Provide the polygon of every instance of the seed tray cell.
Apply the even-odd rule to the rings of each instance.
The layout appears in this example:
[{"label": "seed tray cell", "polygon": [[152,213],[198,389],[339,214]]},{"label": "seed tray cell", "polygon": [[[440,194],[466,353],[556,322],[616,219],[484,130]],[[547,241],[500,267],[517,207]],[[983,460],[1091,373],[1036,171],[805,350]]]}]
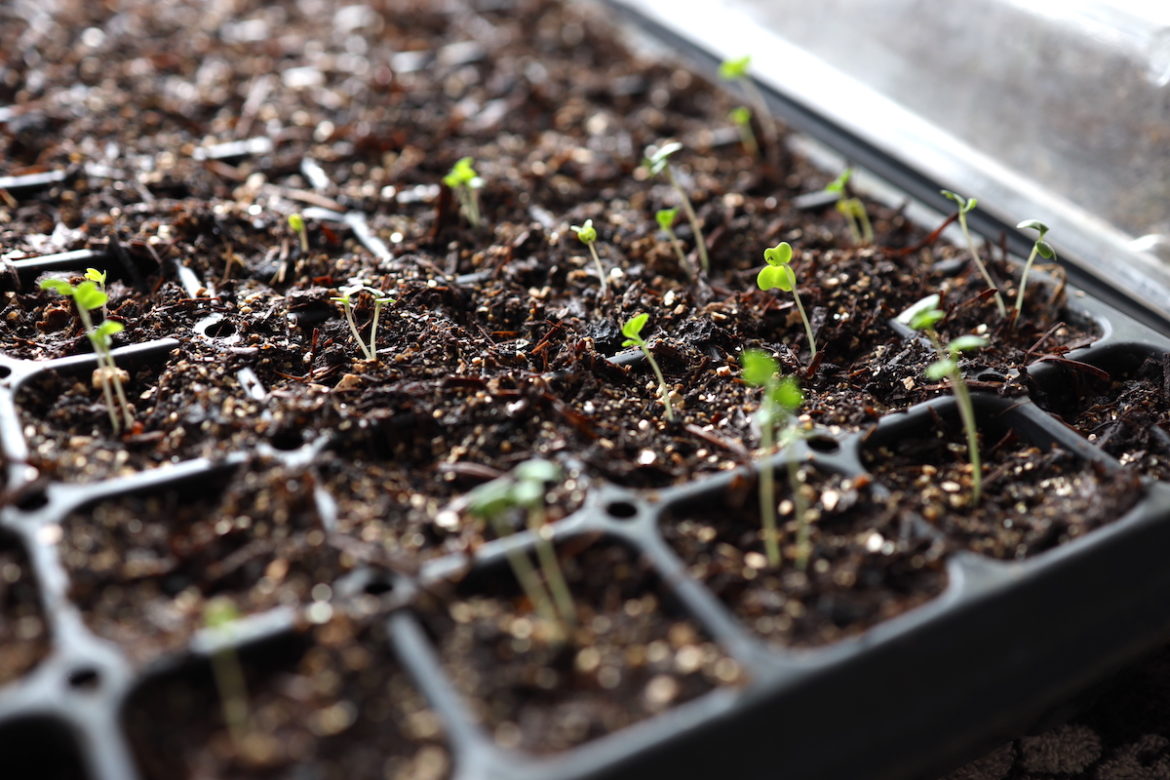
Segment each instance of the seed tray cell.
[{"label": "seed tray cell", "polygon": [[[425,310],[466,314],[480,285],[505,277],[538,299],[552,295],[549,279],[597,305],[589,273],[569,264],[541,274],[555,232],[576,203],[573,175],[534,176],[530,225],[489,258],[454,241],[431,242],[435,261],[400,251],[395,236],[408,209],[436,236],[459,220],[430,171],[385,128],[335,147],[322,127],[219,143],[185,144],[202,195],[233,187],[252,198],[248,174],[262,172],[270,197],[259,211],[225,209],[182,231],[231,238],[243,268],[210,251],[186,261],[114,236],[89,248],[6,261],[2,289],[33,297],[41,275],[106,269],[126,318],[165,320],[176,338],[120,343],[114,353],[145,418],[120,441],[69,434],[71,420],[103,418],[89,379],[97,360],[52,323],[0,335],[0,445],[8,500],[0,509],[0,627],[15,626],[0,654],[21,654],[0,686],[0,763],[39,775],[109,780],[197,775],[445,778],[732,777],[904,778],[942,771],[1166,638],[1169,621],[1170,480],[1161,456],[1170,340],[1102,299],[1108,293],[1065,288],[1059,275],[1035,280],[1031,310],[1066,291],[1069,302],[1035,336],[996,346],[1022,369],[974,355],[964,361],[988,455],[987,500],[1022,503],[1019,537],[980,527],[945,483],[916,503],[904,494],[948,467],[961,478],[965,454],[952,399],[897,365],[923,361],[930,347],[889,318],[899,308],[847,292],[857,280],[834,275],[817,327],[836,328],[826,313],[838,306],[868,323],[887,358],[868,367],[906,393],[834,416],[830,389],[816,386],[814,430],[791,449],[753,465],[747,447],[711,426],[687,431],[708,456],[687,475],[653,449],[658,400],[640,352],[623,351],[616,321],[596,322],[570,362],[526,363],[528,353],[553,350],[558,324],[530,328],[528,306],[492,310],[493,348],[465,359],[499,361],[525,380],[492,384],[478,376],[393,377],[361,413],[316,400],[365,381],[350,354],[328,348],[346,335],[325,295],[355,271],[403,274],[402,290]],[[523,611],[508,559],[540,556],[531,531],[483,539],[457,524],[466,492],[504,469],[446,456],[475,446],[481,431],[508,422],[540,441],[561,435],[548,421],[566,421],[580,440],[563,442],[565,479],[550,492],[549,535],[574,592],[590,643],[539,644],[542,627]],[[743,335],[798,363],[803,339],[787,308],[746,294],[692,327],[695,340],[654,349],[672,377],[694,362],[719,370],[714,321],[760,304],[760,331]],[[600,380],[635,389],[646,428],[619,443],[638,459],[627,468],[556,389]],[[805,543],[790,505],[796,490],[816,507],[806,566],[765,567],[756,492],[764,468],[776,479],[786,548]],[[215,668],[226,657],[240,661],[257,732],[236,741],[225,722]],[[55,198],[74,180],[101,187],[104,173],[91,166],[0,178],[12,198]],[[565,157],[565,170],[604,179],[633,141],[590,131],[589,154]],[[615,89],[613,112],[663,103],[650,77],[690,84],[699,77],[659,65]],[[276,205],[312,221],[312,240],[337,256],[303,257],[291,242],[265,247]],[[371,166],[350,159],[383,142],[378,160],[406,168],[393,193],[355,184]],[[230,399],[211,397],[173,418],[158,405],[211,377],[230,381]],[[485,60],[480,45],[441,49],[432,58],[450,85]],[[720,222],[720,241],[739,242],[751,220],[728,195],[705,215]],[[1042,515],[1046,491],[1079,493],[1109,498],[1063,519]],[[1114,396],[1160,399],[1156,420],[1101,417]],[[954,299],[964,300],[962,254],[943,251],[932,271]],[[228,595],[243,615],[224,629],[200,624],[205,598]],[[909,255],[931,247],[898,210],[879,216]],[[440,341],[433,320],[422,315],[396,325],[418,350]],[[774,204],[783,219],[833,206],[821,194]],[[278,307],[272,279],[284,269],[312,282]],[[430,53],[398,52],[400,77],[426,79]],[[516,111],[489,103],[468,120],[504,130]],[[1116,448],[1111,425],[1148,428],[1141,450]],[[613,252],[633,256],[648,238],[632,227],[613,235]],[[732,154],[736,136],[693,132],[714,155]],[[420,486],[400,464],[410,458],[433,465],[436,483]],[[1019,452],[1036,453],[1037,488],[1011,469]],[[158,436],[181,439],[175,459],[150,456]],[[287,408],[267,402],[304,385],[311,400]],[[171,173],[150,181],[157,195],[186,193]],[[454,398],[475,400],[471,424],[448,415]],[[702,116],[709,98],[687,94],[675,110]],[[328,160],[307,154],[311,133],[324,135]],[[157,219],[148,203],[123,213],[129,221]],[[480,4],[482,29],[508,4]],[[805,236],[811,246],[832,246],[833,232]],[[291,86],[259,81],[248,89],[294,92]],[[821,270],[845,273],[828,251]],[[66,454],[57,460],[41,454],[46,441]],[[278,346],[281,333],[309,334]]]}]

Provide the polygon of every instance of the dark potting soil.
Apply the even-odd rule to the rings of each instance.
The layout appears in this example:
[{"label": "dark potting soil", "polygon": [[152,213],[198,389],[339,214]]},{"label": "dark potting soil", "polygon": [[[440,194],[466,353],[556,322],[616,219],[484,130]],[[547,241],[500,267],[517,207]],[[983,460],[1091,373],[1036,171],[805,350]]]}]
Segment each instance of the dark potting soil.
[{"label": "dark potting soil", "polygon": [[[105,316],[126,325],[115,346],[176,339],[132,360],[120,356],[136,424],[115,435],[87,369],[43,372],[23,385],[16,402],[38,481],[10,487],[16,496],[47,481],[95,484],[203,456],[213,461],[261,447],[304,456],[295,468],[283,457],[256,458],[189,500],[148,491],[103,500],[71,515],[61,528],[60,550],[86,624],[144,665],[178,652],[202,625],[205,600],[228,594],[244,613],[309,603],[313,590],[364,562],[406,574],[443,552],[473,553],[490,537],[459,501],[466,491],[536,456],[559,462],[568,476],[548,494],[550,521],[567,517],[599,483],[655,489],[744,465],[758,442],[750,421],[760,394],[738,380],[742,348],[769,349],[806,390],[802,421],[836,432],[864,429],[887,413],[949,391],[921,376],[933,356],[921,341],[900,339],[887,320],[930,293],[943,295],[945,337],[981,331],[992,345],[964,359],[976,388],[1016,396],[1026,392],[1011,370],[1094,339],[1097,331],[1068,308],[1059,282],[1030,284],[1024,319],[1002,322],[966,254],[909,222],[899,209],[868,202],[878,240],[854,247],[838,213],[797,203],[836,176],[783,149],[772,166],[745,154],[725,117],[737,99],[680,66],[635,57],[598,10],[544,0],[380,2],[369,4],[132,2],[108,6],[69,0],[31,21],[0,5],[0,174],[68,173],[46,189],[0,192],[0,252],[6,262],[88,247],[111,277]],[[619,546],[562,555],[584,618],[570,644],[540,641],[527,606],[506,573],[469,579],[443,600],[418,607],[454,680],[499,742],[542,753],[563,749],[738,680],[738,671],[690,619],[667,610],[664,590]],[[931,597],[943,586],[937,548],[902,537],[905,509],[941,506],[908,493],[896,514],[872,507],[846,519],[825,505],[811,577],[774,575],[804,612],[764,632],[798,644],[829,642]],[[170,703],[162,682],[144,684],[127,717],[148,776],[241,774],[316,754],[299,736],[234,756],[205,680]],[[61,297],[0,273],[0,353],[38,361],[85,353],[90,347]],[[674,166],[703,220],[713,268],[704,281],[691,282],[653,221],[656,209],[678,204],[669,186],[639,166],[645,148],[672,137],[686,145]],[[376,362],[363,360],[334,297],[355,276],[394,299],[379,321]],[[763,248],[784,240],[796,247],[794,267],[820,350],[814,360],[791,298],[755,288]],[[666,422],[653,375],[640,359],[618,364],[624,322],[641,311],[680,419]],[[474,157],[485,224],[469,226],[439,181],[462,156]],[[449,760],[425,745],[435,730],[410,727],[399,773],[445,773]],[[270,690],[272,731],[309,729],[288,703],[319,695],[304,681]],[[327,645],[342,669],[364,671],[368,635],[344,630]],[[719,554],[740,569],[754,550],[748,511]],[[308,209],[360,212],[389,254],[362,245],[356,230]],[[569,226],[594,219],[608,293]],[[355,672],[350,697],[392,695],[414,718],[421,704]],[[992,251],[987,255],[1010,301],[1019,272]],[[346,750],[325,774],[379,775],[374,763],[348,764]],[[361,715],[340,737],[362,762],[371,754],[353,747],[370,724]],[[703,559],[701,519],[674,542]],[[371,333],[373,302],[362,293],[354,310],[363,337]],[[0,680],[20,676],[29,662],[11,659],[0,651]],[[306,213],[308,251],[286,222],[292,212]],[[695,234],[681,221],[675,229],[693,263]],[[594,556],[613,569],[601,581],[580,562]],[[218,145],[236,140],[258,151],[243,155]],[[876,556],[861,553],[876,532],[884,540]],[[1107,494],[1099,515],[1125,508]],[[310,649],[311,671],[332,665]],[[21,564],[14,592],[29,584]]]},{"label": "dark potting soil", "polygon": [[1065,423],[1119,461],[1129,471],[1163,481],[1170,480],[1170,391],[1166,355],[1121,351],[1102,365],[1061,364],[1058,377],[1035,388],[1032,394],[1043,408],[1059,416]]},{"label": "dark potting soil", "polygon": [[423,602],[420,615],[439,652],[446,673],[479,719],[501,746],[539,753],[563,750],[630,725],[724,685],[735,685],[742,677],[741,669],[673,601],[644,561],[622,545],[580,538],[565,542],[558,549],[560,564],[575,600],[575,620],[561,632],[566,638],[552,639],[553,624],[535,619],[511,572],[506,565],[464,580],[442,601]]},{"label": "dark potting soil", "polygon": [[903,612],[939,594],[946,586],[942,544],[917,532],[909,514],[872,496],[868,477],[854,478],[803,468],[797,474],[807,501],[808,564],[800,568],[802,530],[795,514],[787,468],[776,471],[782,561],[779,567],[770,566],[765,554],[756,480],[736,479],[723,491],[672,508],[662,521],[661,532],[695,578],[707,585],[750,630],[781,645],[816,646],[841,639]]},{"label": "dark potting soil", "polygon": [[239,654],[236,659],[242,671],[246,716],[242,733],[233,734],[226,725],[211,664],[203,662],[149,678],[130,696],[124,710],[123,720],[141,776],[154,780],[185,778],[319,777],[333,780],[380,777],[416,780],[450,777],[451,757],[443,742],[439,720],[407,678],[378,630],[340,613],[323,624]]},{"label": "dark potting soil", "polygon": [[977,504],[972,504],[972,471],[962,428],[955,419],[935,416],[933,429],[899,436],[896,441],[873,442],[863,450],[863,461],[876,480],[893,493],[893,499],[916,512],[944,533],[950,545],[1001,560],[1024,559],[1070,541],[1100,526],[1121,518],[1144,494],[1136,475],[1110,470],[1100,464],[1079,457],[1058,444],[1036,445],[1011,430],[995,432],[999,438],[991,438],[984,430],[981,448],[983,463],[982,497]]},{"label": "dark potting soil", "polygon": [[0,644],[0,685],[18,679],[32,669],[49,652],[50,640],[38,598],[37,585],[24,548],[6,533],[0,536],[0,635],[5,638]]}]

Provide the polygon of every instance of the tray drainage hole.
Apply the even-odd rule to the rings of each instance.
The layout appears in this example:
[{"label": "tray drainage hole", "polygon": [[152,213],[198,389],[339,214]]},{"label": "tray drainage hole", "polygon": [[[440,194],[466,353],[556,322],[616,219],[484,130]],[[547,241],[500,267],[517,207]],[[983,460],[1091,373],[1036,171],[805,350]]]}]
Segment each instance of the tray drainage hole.
[{"label": "tray drainage hole", "polygon": [[366,594],[379,597],[391,593],[394,589],[394,585],[392,581],[382,578],[376,578],[365,584],[363,590]]},{"label": "tray drainage hole", "polygon": [[226,320],[218,320],[208,326],[205,331],[206,336],[217,338],[227,338],[236,334],[237,328],[233,322]]},{"label": "tray drainage hole", "polygon": [[841,445],[837,440],[827,436],[815,436],[807,439],[807,444],[809,448],[819,453],[826,454],[832,454],[839,451]]},{"label": "tray drainage hole", "polygon": [[284,429],[273,434],[269,441],[270,445],[278,450],[287,451],[292,451],[298,449],[304,444],[303,437],[300,431],[289,429]]},{"label": "tray drainage hole", "polygon": [[25,494],[19,497],[14,503],[16,507],[24,511],[32,512],[40,509],[46,506],[49,502],[48,496],[42,491],[33,491]]},{"label": "tray drainage hole", "polygon": [[8,366],[0,365],[0,379],[6,378],[10,376],[13,370]]},{"label": "tray drainage hole", "polygon": [[632,502],[619,500],[608,503],[604,508],[610,516],[617,519],[626,520],[633,518],[638,514],[637,508]]},{"label": "tray drainage hole", "polygon": [[70,672],[67,679],[70,687],[76,690],[89,691],[93,691],[97,689],[101,681],[101,676],[97,669],[90,667],[80,667]]},{"label": "tray drainage hole", "polygon": [[1001,374],[997,372],[982,372],[977,377],[978,381],[989,382],[1004,382],[1006,378]]}]

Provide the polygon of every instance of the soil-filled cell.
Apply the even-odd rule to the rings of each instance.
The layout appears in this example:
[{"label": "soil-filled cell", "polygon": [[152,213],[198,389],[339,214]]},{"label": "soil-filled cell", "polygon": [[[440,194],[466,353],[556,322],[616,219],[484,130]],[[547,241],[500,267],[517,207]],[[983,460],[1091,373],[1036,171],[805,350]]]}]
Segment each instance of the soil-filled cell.
[{"label": "soil-filled cell", "polygon": [[1025,559],[1073,540],[1120,518],[1141,499],[1143,492],[1137,477],[1074,452],[1046,433],[1045,425],[1059,425],[1053,421],[1039,422],[1001,404],[979,403],[976,412],[983,477],[980,497],[975,501],[973,475],[965,436],[955,404],[934,405],[920,410],[914,418],[878,429],[863,445],[862,460],[877,480],[893,493],[892,500],[939,528],[951,545],[999,560]]},{"label": "soil-filled cell", "polygon": [[0,534],[0,638],[0,685],[17,680],[33,668],[49,651],[48,629],[41,609],[37,582],[26,552],[16,539],[6,534]]},{"label": "soil-filled cell", "polygon": [[297,607],[312,601],[313,586],[331,583],[344,572],[339,553],[329,546],[314,503],[312,477],[303,471],[253,463],[233,474],[223,471],[139,493],[131,493],[89,504],[65,517],[60,554],[71,581],[71,595],[95,633],[118,642],[132,658],[142,661],[162,652],[180,649],[203,624],[203,611],[209,597],[229,596],[244,615],[282,606]]},{"label": "soil-filled cell", "polygon": [[[146,679],[131,695],[121,717],[144,780],[171,780],[204,778],[309,777],[336,780],[360,778],[438,780],[451,774],[451,758],[443,742],[441,723],[404,673],[388,646],[381,623],[363,627],[340,615],[304,634],[283,637],[238,651],[226,649],[210,662],[193,663],[177,671]],[[226,684],[236,676],[215,672],[215,663],[238,668],[240,683]],[[237,709],[225,708],[225,700],[242,703]]]},{"label": "soil-filled cell", "polygon": [[556,550],[576,615],[559,623],[538,616],[506,564],[480,571],[457,585],[447,597],[424,603],[419,616],[435,643],[446,672],[479,721],[500,745],[535,753],[555,753],[608,734],[698,697],[720,685],[735,685],[743,673],[674,602],[645,562],[625,546],[572,538]]},{"label": "soil-filled cell", "polygon": [[784,466],[775,471],[779,561],[769,561],[761,518],[759,481],[750,475],[737,476],[723,487],[668,507],[660,522],[660,530],[692,576],[707,586],[748,629],[781,646],[817,646],[849,636],[934,598],[947,584],[941,543],[916,533],[909,514],[872,496],[867,477],[855,478],[823,471],[804,464],[794,474],[804,510],[798,520],[789,470]]}]

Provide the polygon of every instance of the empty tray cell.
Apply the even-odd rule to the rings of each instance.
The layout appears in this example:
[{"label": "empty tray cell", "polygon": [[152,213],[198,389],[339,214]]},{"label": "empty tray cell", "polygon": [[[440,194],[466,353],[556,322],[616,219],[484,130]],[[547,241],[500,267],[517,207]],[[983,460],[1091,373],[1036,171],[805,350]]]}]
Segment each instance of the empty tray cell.
[{"label": "empty tray cell", "polygon": [[476,571],[446,596],[423,600],[418,614],[436,646],[447,675],[479,720],[501,746],[537,753],[554,753],[616,731],[741,678],[740,668],[681,610],[647,563],[635,552],[619,544],[576,537],[559,545],[557,552],[577,616],[571,627],[559,633],[552,622],[536,617],[529,601],[523,597],[511,568],[502,561]]},{"label": "empty tray cell", "polygon": [[89,775],[76,737],[66,725],[54,719],[37,716],[0,723],[0,763],[5,777],[16,778],[37,778],[41,780],[85,780]]},{"label": "empty tray cell", "polygon": [[942,531],[952,545],[993,558],[1007,560],[1026,558],[1063,544],[1122,517],[1143,497],[1136,475],[1128,475],[1088,452],[1072,452],[1072,443],[1061,443],[1059,423],[1013,407],[1007,400],[975,396],[983,475],[981,500],[972,503],[972,473],[965,436],[956,405],[949,399],[920,407],[901,418],[893,418],[867,436],[862,449],[862,460],[878,481],[893,493],[892,501],[900,507],[917,513]]},{"label": "empty tray cell", "polygon": [[315,585],[331,583],[343,573],[339,554],[327,544],[313,498],[313,478],[305,473],[271,464],[241,469],[236,475],[222,472],[92,502],[69,514],[64,521],[60,553],[71,580],[71,594],[94,632],[118,642],[133,658],[142,661],[162,652],[180,649],[202,624],[207,597],[228,595],[244,615],[282,606],[297,606],[310,602]]},{"label": "empty tray cell", "polygon": [[1032,394],[1038,405],[1057,416],[1076,431],[1136,473],[1165,481],[1170,479],[1170,354],[1147,347],[1123,346],[1093,352],[1076,362],[1055,363],[1036,373],[1036,382]]},{"label": "empty tray cell", "polygon": [[29,560],[23,548],[17,540],[8,534],[0,533],[0,638],[0,685],[18,679],[30,670],[47,654],[49,647],[48,630],[41,609],[37,583]]},{"label": "empty tray cell", "polygon": [[[121,715],[141,776],[146,780],[273,777],[438,779],[450,775],[451,758],[443,743],[441,723],[409,680],[388,645],[381,622],[365,627],[339,615],[308,633],[282,636],[237,650],[221,649],[218,655],[145,680],[131,693]],[[243,705],[233,730],[227,726],[223,697]],[[216,673],[214,663],[237,669],[243,685],[221,681],[237,679],[235,674]]]},{"label": "empty tray cell", "polygon": [[[941,544],[915,532],[911,515],[872,496],[868,476],[857,478],[822,471],[805,464],[795,474],[806,508],[803,524],[797,521],[788,469],[784,466],[774,472],[781,557],[779,566],[770,565],[763,540],[758,483],[753,475],[737,475],[724,485],[668,506],[659,524],[663,535],[692,576],[714,593],[737,618],[758,635],[778,644],[793,646],[821,645],[846,637],[930,600],[944,589],[947,583]],[[807,544],[800,543],[806,532]]]}]

